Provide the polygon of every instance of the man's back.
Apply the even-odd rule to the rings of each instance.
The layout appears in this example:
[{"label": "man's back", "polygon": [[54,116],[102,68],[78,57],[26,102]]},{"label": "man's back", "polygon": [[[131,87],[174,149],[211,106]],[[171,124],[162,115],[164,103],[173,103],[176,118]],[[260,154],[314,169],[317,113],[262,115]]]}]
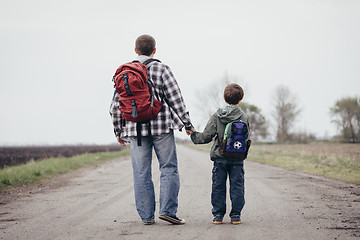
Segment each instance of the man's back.
[{"label": "man's back", "polygon": [[[192,126],[180,89],[174,76],[170,69],[167,65],[160,62],[155,61],[148,64],[148,75],[149,81],[151,81],[154,87],[155,95],[163,105],[162,109],[154,119],[150,120],[151,132],[152,135],[159,135],[170,132],[170,130],[182,129],[185,125],[186,129],[192,128]],[[137,136],[137,123],[129,121],[125,122],[125,126],[122,124],[121,115],[119,108],[119,95],[115,93],[110,110],[115,128],[115,132],[117,136],[124,138],[131,136]],[[147,126],[143,123],[140,130],[142,136],[147,136],[149,131]],[[143,63],[151,57],[141,55],[136,59]]]}]

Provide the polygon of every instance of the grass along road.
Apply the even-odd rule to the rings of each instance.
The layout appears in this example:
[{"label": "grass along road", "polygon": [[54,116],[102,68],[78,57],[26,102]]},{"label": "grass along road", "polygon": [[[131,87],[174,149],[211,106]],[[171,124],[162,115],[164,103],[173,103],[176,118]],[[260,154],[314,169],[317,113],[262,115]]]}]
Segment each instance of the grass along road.
[{"label": "grass along road", "polygon": [[4,169],[0,169],[0,191],[8,188],[26,185],[35,183],[41,180],[52,177],[57,175],[66,173],[86,166],[95,165],[108,160],[111,160],[120,156],[129,155],[129,149],[124,149],[126,150],[111,152],[104,152],[89,154],[84,154],[68,158],[52,158],[34,162],[31,162],[21,165],[9,167],[5,167]]},{"label": "grass along road", "polygon": [[[297,170],[316,175],[352,183],[360,184],[360,144],[349,144],[327,143],[315,143],[311,144],[275,144],[271,145],[267,144],[253,144],[250,149],[247,161],[253,161],[265,164],[282,167],[288,169]],[[211,145],[194,145],[190,144],[190,146],[206,151],[210,151]]]},{"label": "grass along road", "polygon": [[[288,144],[284,145],[276,144],[271,145],[265,144],[252,144],[247,161],[252,161],[286,168],[294,170],[299,170],[304,172],[352,183],[360,184],[360,144],[355,144],[316,143],[314,144]],[[12,167],[6,167],[0,170],[0,191],[9,188],[35,183],[41,180],[91,165],[95,165],[108,160],[121,156],[129,155],[129,148],[119,152],[108,152],[80,155],[68,158],[53,158]],[[210,151],[211,144],[201,145],[186,144],[188,146],[208,152]]]}]

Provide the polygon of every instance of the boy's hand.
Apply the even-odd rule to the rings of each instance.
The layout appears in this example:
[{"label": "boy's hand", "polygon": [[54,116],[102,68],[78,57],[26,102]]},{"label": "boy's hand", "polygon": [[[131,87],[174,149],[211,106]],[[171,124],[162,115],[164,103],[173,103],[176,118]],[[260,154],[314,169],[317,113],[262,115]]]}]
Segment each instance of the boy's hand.
[{"label": "boy's hand", "polygon": [[186,130],[187,135],[189,135],[193,132],[196,131],[194,128],[190,130]]}]

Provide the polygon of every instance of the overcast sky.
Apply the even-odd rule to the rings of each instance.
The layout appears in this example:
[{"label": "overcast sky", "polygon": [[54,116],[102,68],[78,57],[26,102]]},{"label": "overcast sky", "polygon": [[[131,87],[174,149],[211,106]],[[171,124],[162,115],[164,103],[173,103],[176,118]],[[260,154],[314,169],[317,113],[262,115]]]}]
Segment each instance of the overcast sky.
[{"label": "overcast sky", "polygon": [[175,1],[155,0],[149,1],[71,0],[0,0],[0,144],[67,144],[88,143],[105,144],[114,142],[113,128],[108,111],[113,91],[112,76],[118,66],[135,58],[134,41],[140,35],[145,33],[153,36],[157,42],[157,52],[155,57],[169,65],[176,77],[195,126],[205,124],[196,114],[195,93],[200,89],[228,74],[239,78],[245,89],[245,101],[258,106],[269,121],[272,108],[272,94],[276,86],[284,84],[296,95],[302,112],[297,124],[298,129],[314,133],[319,137],[335,135],[338,129],[331,122],[330,109],[338,99],[349,96],[360,96],[360,0],[262,0],[204,1],[189,0]]}]

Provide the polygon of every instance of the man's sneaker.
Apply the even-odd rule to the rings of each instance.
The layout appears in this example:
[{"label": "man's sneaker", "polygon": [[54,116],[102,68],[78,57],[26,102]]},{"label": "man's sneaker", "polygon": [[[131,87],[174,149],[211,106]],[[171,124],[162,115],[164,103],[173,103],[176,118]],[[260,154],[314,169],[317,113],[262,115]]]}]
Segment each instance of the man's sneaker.
[{"label": "man's sneaker", "polygon": [[235,225],[238,224],[242,223],[241,222],[241,221],[240,217],[231,217],[231,223]]},{"label": "man's sneaker", "polygon": [[155,220],[153,219],[148,221],[143,221],[143,224],[146,225],[151,225],[155,223]]},{"label": "man's sneaker", "polygon": [[159,218],[166,221],[171,223],[173,224],[182,225],[180,224],[185,224],[185,220],[183,219],[177,218],[176,216],[172,216],[164,214],[162,215],[160,215]]},{"label": "man's sneaker", "polygon": [[223,222],[223,216],[215,216],[213,220],[213,223],[216,224],[222,224]]}]

